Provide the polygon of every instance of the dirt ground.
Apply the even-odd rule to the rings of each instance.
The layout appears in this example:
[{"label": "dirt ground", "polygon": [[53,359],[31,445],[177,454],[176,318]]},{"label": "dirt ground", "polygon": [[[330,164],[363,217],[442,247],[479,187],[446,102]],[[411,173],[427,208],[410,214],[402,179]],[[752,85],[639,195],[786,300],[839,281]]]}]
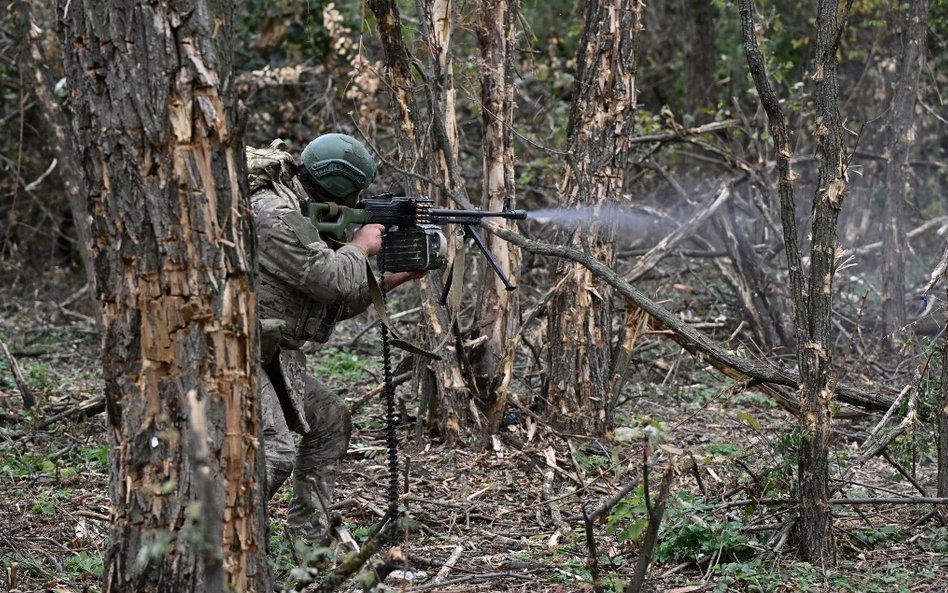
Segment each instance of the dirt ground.
[{"label": "dirt ground", "polygon": [[[645,522],[643,479],[647,466],[649,501],[655,502],[663,473],[674,459],[675,467],[658,547],[643,590],[677,593],[704,591],[792,592],[946,592],[948,531],[929,505],[858,501],[834,506],[838,567],[815,567],[797,560],[793,531],[794,417],[757,392],[731,393],[729,382],[657,337],[642,342],[629,390],[617,410],[617,429],[605,440],[556,433],[525,409],[512,406],[504,433],[486,447],[453,449],[415,438],[414,403],[407,401],[400,434],[402,478],[409,485],[403,499],[411,520],[400,544],[410,564],[384,581],[392,591],[565,592],[594,590],[594,575],[602,591],[623,591],[635,567]],[[98,341],[80,285],[55,300],[11,286],[3,289],[1,337],[39,400],[37,407],[26,411],[5,357],[0,370],[0,589],[21,591],[96,592],[108,535],[107,429],[103,414],[83,415],[77,408],[100,397]],[[361,542],[386,506],[387,467],[381,402],[374,397],[356,410],[353,437],[335,503],[348,533]],[[922,426],[889,449],[891,460],[878,459],[846,475],[839,499],[888,499],[934,492],[935,466],[927,432]],[[314,355],[313,372],[328,374],[353,406],[378,382],[378,356],[369,337],[353,350],[330,348]],[[277,582],[291,584],[294,556],[282,529],[289,492],[285,489],[271,505],[271,555]],[[856,438],[879,419],[875,416],[838,420],[833,462],[842,466],[859,455]],[[590,525],[590,539],[584,518],[629,485],[628,495]],[[532,387],[526,379],[515,387],[526,397]],[[351,579],[342,590],[358,590],[358,582]]]}]

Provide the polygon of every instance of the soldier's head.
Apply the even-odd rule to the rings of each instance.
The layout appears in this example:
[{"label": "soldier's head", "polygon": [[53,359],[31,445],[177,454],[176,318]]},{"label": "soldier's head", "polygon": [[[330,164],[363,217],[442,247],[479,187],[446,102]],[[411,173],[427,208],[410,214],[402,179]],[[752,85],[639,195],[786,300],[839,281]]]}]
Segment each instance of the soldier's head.
[{"label": "soldier's head", "polygon": [[299,179],[312,199],[325,202],[334,202],[349,206],[354,206],[360,192],[368,187],[376,174],[376,163],[364,145],[354,138],[344,134],[332,133],[319,136],[308,144],[302,152],[299,168]]}]

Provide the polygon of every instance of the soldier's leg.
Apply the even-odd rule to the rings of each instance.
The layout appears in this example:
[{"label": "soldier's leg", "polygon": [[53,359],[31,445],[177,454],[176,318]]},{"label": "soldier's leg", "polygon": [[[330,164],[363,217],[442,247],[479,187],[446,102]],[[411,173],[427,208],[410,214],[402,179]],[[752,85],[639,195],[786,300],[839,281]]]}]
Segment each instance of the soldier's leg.
[{"label": "soldier's leg", "polygon": [[288,523],[293,530],[311,544],[322,544],[328,524],[328,511],[332,502],[332,495],[339,466],[347,450],[351,434],[351,416],[345,402],[314,377],[306,376],[306,396],[304,407],[310,429],[301,439],[294,470],[294,492],[287,515]]},{"label": "soldier's leg", "polygon": [[297,452],[292,434],[288,427],[275,389],[265,372],[259,369],[258,374],[260,386],[262,420],[265,458],[267,474],[267,491],[268,501],[275,494],[292,473]]}]

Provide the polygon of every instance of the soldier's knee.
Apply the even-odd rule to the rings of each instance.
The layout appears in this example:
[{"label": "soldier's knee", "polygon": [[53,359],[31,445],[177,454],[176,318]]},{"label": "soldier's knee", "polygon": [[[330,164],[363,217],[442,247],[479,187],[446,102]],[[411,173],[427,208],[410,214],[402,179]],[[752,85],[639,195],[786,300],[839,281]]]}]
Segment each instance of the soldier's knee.
[{"label": "soldier's knee", "polygon": [[325,434],[350,434],[352,423],[350,410],[343,400],[337,396],[321,397],[315,400],[307,409],[307,420],[312,431]]},{"label": "soldier's knee", "polygon": [[292,458],[288,460],[284,459],[272,459],[268,458],[266,463],[267,475],[267,486],[268,500],[271,499],[292,474],[294,467],[294,461]]}]

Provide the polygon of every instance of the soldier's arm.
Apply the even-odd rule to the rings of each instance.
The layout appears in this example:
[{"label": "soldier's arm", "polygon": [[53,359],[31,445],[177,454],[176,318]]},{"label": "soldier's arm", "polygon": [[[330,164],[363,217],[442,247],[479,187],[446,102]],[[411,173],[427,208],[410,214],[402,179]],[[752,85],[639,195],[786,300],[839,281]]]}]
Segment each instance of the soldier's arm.
[{"label": "soldier's arm", "polygon": [[327,304],[347,304],[368,306],[371,301],[367,277],[367,257],[365,251],[357,245],[346,245],[336,250],[331,249],[320,237],[307,218],[298,211],[287,207],[266,209],[255,204],[255,223],[258,239],[258,259],[263,266],[286,282],[298,287],[314,300]]}]

